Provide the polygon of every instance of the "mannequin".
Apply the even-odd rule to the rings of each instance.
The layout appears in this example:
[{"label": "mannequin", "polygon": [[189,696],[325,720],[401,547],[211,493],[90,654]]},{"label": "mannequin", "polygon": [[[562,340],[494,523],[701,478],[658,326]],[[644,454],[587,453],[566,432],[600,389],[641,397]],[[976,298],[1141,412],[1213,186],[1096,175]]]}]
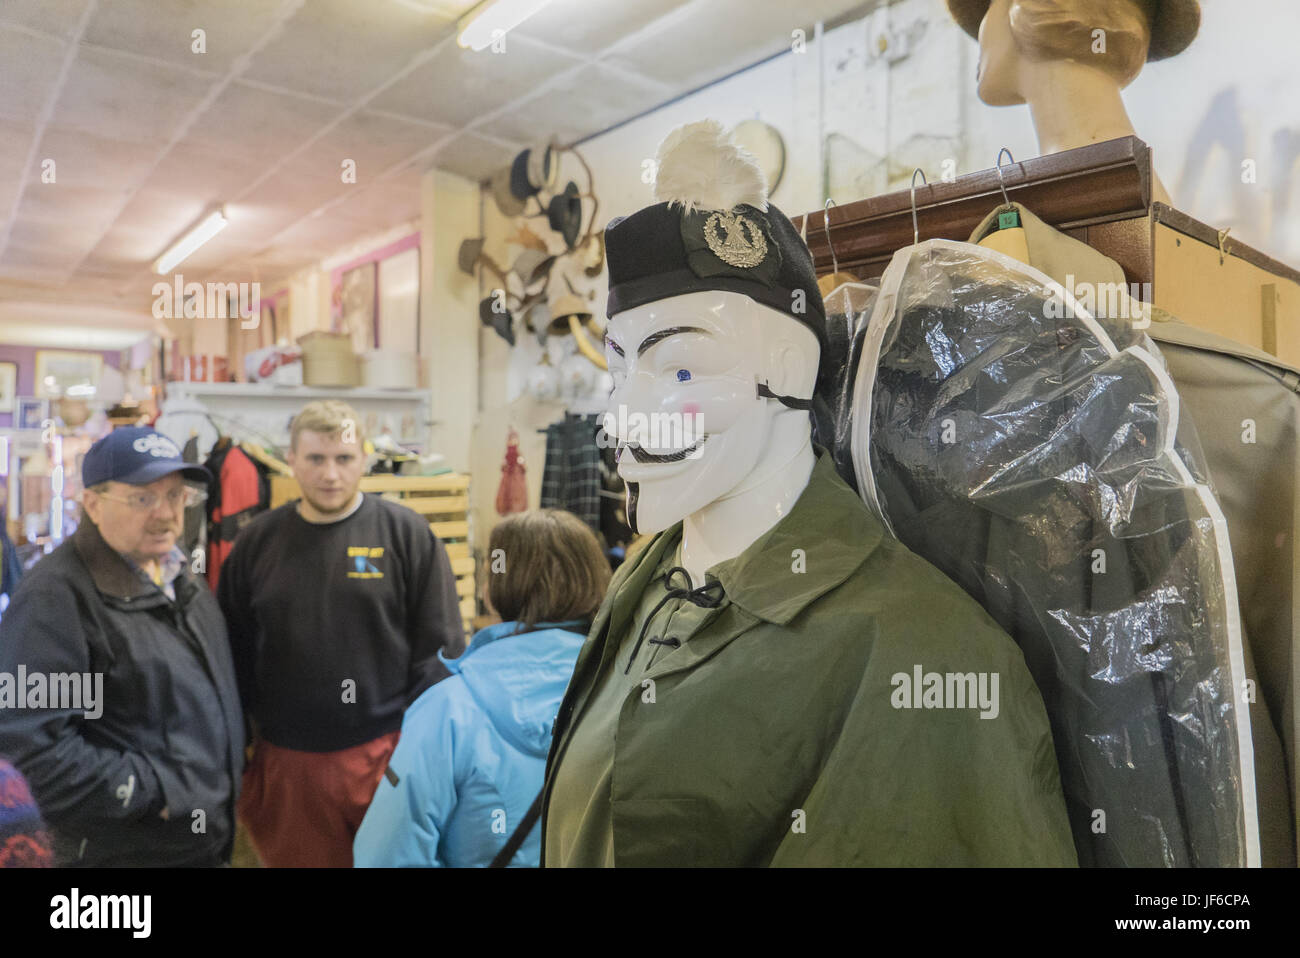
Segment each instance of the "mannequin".
[{"label": "mannequin", "polygon": [[[979,99],[992,106],[1028,104],[1042,155],[1136,134],[1120,92],[1137,77],[1146,61],[1176,54],[1195,36],[1200,10],[1192,0],[949,0],[950,11],[969,33],[977,23],[980,57],[977,79]],[[1170,205],[1170,196],[1158,177],[1153,177],[1152,199]]]},{"label": "mannequin", "polygon": [[[820,347],[813,333],[744,295],[727,291],[700,291],[653,302],[615,315],[606,333],[606,355],[615,384],[606,429],[619,440],[618,469],[629,490],[629,520],[637,533],[654,533],[684,519],[680,562],[695,583],[704,582],[706,569],[741,552],[788,513],[806,485],[814,463],[808,413],[755,395],[755,383],[766,382],[776,393],[809,397],[816,379]],[[634,435],[619,435],[619,426],[638,421],[635,412],[647,417],[697,414],[705,435],[698,437],[698,457],[672,462],[641,461],[636,454],[669,455],[680,450],[647,447]],[[638,355],[637,346],[663,330],[684,328],[701,330],[670,335]]]},{"label": "mannequin", "polygon": [[[629,523],[650,539],[617,569],[557,714],[541,803],[543,866],[725,866],[939,864],[1073,865],[1076,861],[1045,713],[1018,649],[958,587],[888,536],[836,471],[831,453],[810,440],[814,391],[828,381],[826,317],[809,250],[787,217],[768,203],[762,172],[716,123],[704,121],[671,132],[659,149],[655,204],[610,224],[604,235],[610,282],[605,352],[614,386],[604,427],[617,439],[618,469],[627,486]],[[910,682],[919,662],[1000,679],[1003,699],[984,713],[954,722],[912,710]]]}]

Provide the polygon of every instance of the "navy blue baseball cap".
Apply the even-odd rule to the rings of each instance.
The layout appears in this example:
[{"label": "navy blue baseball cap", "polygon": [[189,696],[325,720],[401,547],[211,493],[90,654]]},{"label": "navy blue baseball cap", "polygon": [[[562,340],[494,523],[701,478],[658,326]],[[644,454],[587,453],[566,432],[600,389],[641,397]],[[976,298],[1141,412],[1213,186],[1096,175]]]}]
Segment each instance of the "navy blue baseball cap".
[{"label": "navy blue baseball cap", "polygon": [[180,472],[185,479],[206,483],[212,478],[210,472],[202,466],[184,461],[179,447],[169,438],[149,427],[126,427],[117,429],[94,444],[85,454],[82,465],[82,484],[87,488],[109,480],[135,485],[148,484],[174,472]]}]

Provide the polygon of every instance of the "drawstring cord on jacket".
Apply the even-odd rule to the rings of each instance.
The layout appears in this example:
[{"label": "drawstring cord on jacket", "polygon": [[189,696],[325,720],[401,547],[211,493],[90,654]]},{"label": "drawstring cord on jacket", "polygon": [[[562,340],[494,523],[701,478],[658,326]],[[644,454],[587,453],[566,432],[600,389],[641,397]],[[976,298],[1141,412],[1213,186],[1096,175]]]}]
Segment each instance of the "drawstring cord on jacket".
[{"label": "drawstring cord on jacket", "polygon": [[[658,611],[669,601],[675,598],[682,598],[702,608],[715,608],[721,603],[725,591],[720,581],[716,580],[707,583],[697,588],[692,588],[692,582],[689,572],[683,567],[677,566],[670,569],[663,577],[664,586],[668,591],[645,619],[625,670],[625,675],[629,673],[644,640],[645,634]],[[679,572],[685,581],[685,587],[672,585],[672,578]]]}]

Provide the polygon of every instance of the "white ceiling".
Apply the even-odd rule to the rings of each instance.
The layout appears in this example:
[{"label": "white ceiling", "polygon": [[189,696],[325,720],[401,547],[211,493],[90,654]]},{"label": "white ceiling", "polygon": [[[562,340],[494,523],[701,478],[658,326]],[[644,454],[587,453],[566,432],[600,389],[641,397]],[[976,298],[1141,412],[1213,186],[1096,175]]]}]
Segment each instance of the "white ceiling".
[{"label": "white ceiling", "polygon": [[[180,267],[187,279],[273,282],[355,240],[419,217],[419,174],[433,166],[482,181],[526,144],[554,136],[567,143],[594,134],[789,47],[792,29],[841,18],[863,4],[858,0],[557,0],[508,35],[505,53],[464,51],[455,44],[455,22],[476,0],[0,0],[0,303],[93,304],[115,310],[148,310],[154,278],[148,265],[213,203],[224,202],[232,224]],[[356,161],[357,184],[340,182],[343,159]],[[206,53],[190,51],[195,29],[206,31]],[[55,183],[42,182],[42,161],[55,160]]]}]

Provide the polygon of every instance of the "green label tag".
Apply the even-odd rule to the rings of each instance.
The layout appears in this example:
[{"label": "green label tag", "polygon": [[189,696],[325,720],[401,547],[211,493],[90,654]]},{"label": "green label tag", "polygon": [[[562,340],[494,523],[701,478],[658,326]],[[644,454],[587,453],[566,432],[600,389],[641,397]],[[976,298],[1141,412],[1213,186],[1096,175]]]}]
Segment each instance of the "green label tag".
[{"label": "green label tag", "polygon": [[1017,210],[1012,209],[1008,211],[1000,213],[998,217],[998,229],[1018,228],[1021,224]]}]

